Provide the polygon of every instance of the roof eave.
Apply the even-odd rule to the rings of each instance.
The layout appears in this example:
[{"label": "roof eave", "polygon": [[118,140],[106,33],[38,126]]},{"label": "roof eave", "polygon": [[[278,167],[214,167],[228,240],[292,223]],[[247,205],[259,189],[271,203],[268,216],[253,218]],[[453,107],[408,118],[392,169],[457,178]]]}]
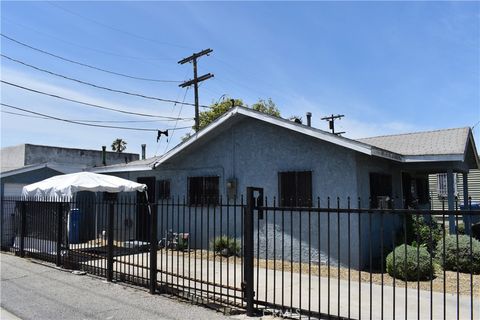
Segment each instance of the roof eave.
[{"label": "roof eave", "polygon": [[87,171],[98,173],[106,173],[125,172],[144,171],[148,171],[153,169],[153,167],[151,166],[127,166],[123,167],[94,167]]},{"label": "roof eave", "polygon": [[409,163],[416,162],[439,162],[464,161],[464,156],[461,154],[444,154],[440,155],[404,155],[403,158],[403,162]]}]

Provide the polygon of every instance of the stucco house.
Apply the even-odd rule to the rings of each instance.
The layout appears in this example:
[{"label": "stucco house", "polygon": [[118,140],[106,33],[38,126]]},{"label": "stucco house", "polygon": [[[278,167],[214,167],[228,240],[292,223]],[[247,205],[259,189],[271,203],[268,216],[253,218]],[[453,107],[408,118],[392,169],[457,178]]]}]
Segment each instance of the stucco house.
[{"label": "stucco house", "polygon": [[[177,196],[186,196],[189,205],[198,205],[194,199],[205,196],[221,197],[225,200],[237,202],[248,186],[261,187],[269,199],[276,198],[279,205],[290,206],[309,206],[312,198],[320,197],[323,206],[328,198],[340,198],[341,206],[346,207],[346,198],[362,199],[360,206],[364,208],[393,205],[387,199],[407,199],[394,201],[393,206],[400,208],[418,204],[423,205],[428,196],[428,174],[447,172],[449,204],[453,206],[453,173],[462,174],[466,180],[469,170],[479,168],[479,159],[470,127],[355,140],[343,137],[295,122],[257,112],[248,108],[236,107],[184,142],[175,147],[163,156],[93,169],[94,172],[111,174],[148,184],[150,193],[149,198],[157,200]],[[352,252],[352,264],[362,268],[369,252]],[[373,243],[378,246],[378,232],[369,232],[365,229],[361,234],[363,241]],[[399,222],[393,216],[385,224],[387,233],[396,228]],[[358,216],[351,220],[353,231],[358,223]],[[341,263],[346,261],[345,250],[341,250]],[[146,223],[140,214],[136,219],[138,223]],[[324,237],[327,232],[319,229],[317,235]],[[342,246],[346,245],[343,232],[341,240]],[[374,228],[378,228],[378,222],[374,221]],[[330,228],[336,230],[334,223]],[[362,223],[363,229],[368,223]],[[354,200],[352,207],[357,206]]]}]

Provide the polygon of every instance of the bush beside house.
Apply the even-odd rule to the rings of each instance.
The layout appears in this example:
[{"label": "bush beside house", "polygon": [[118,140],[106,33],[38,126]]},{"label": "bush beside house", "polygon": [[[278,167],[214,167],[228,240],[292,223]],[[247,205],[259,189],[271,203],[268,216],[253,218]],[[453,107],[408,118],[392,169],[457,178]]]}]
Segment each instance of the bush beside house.
[{"label": "bush beside house", "polygon": [[422,246],[418,247],[403,244],[395,248],[386,258],[386,264],[387,272],[393,277],[408,281],[409,280],[427,280],[433,277],[434,272],[433,268],[433,264],[430,263],[430,255],[426,248]]},{"label": "bush beside house", "polygon": [[456,271],[476,274],[480,274],[480,241],[469,237],[468,235],[458,235],[458,246],[457,243],[457,235],[447,235],[443,241],[443,239],[437,244],[436,255],[437,260],[440,264],[446,270]]}]

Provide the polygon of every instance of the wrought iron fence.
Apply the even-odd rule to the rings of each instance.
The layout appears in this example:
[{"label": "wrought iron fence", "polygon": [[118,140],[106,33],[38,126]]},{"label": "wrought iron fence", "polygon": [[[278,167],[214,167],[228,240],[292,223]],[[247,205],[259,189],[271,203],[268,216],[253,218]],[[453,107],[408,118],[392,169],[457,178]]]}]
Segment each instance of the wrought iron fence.
[{"label": "wrought iron fence", "polygon": [[2,198],[2,248],[23,256],[29,256],[55,263],[66,268],[82,270],[115,281],[127,282],[146,287],[153,293],[166,292],[199,302],[205,302],[245,309],[249,315],[260,313],[291,318],[420,319],[477,319],[480,315],[480,237],[479,233],[480,211],[473,209],[471,203],[460,210],[437,210],[403,209],[405,203],[393,200],[381,207],[373,209],[369,201],[332,198],[309,200],[310,207],[281,207],[277,199],[264,198],[260,189],[248,188],[247,197],[234,200],[220,198],[216,201],[192,201],[184,197],[174,197],[151,204],[138,196],[98,197],[84,195],[71,199],[36,199]]}]

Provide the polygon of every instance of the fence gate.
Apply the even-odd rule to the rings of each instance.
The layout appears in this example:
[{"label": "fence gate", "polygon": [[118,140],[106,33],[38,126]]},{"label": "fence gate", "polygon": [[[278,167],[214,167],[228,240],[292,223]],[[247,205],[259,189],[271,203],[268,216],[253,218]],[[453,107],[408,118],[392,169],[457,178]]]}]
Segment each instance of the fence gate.
[{"label": "fence gate", "polygon": [[244,245],[243,236],[243,212],[244,207],[243,198],[237,200],[236,198],[224,199],[216,195],[215,197],[198,199],[183,197],[171,197],[159,201],[156,205],[158,220],[151,225],[158,225],[158,233],[156,253],[156,275],[159,292],[167,292],[198,303],[217,304],[217,307],[228,306],[244,308],[242,281],[243,277]]}]

